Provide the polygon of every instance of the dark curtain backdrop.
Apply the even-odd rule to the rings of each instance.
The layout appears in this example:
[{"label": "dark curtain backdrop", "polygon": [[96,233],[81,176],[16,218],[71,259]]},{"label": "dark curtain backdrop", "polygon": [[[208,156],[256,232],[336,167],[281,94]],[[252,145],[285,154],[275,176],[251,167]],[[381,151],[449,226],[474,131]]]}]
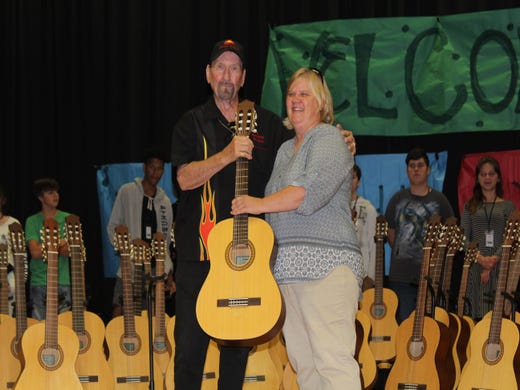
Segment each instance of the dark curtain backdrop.
[{"label": "dark curtain backdrop", "polygon": [[[110,309],[111,283],[103,278],[99,216],[95,177],[96,167],[106,163],[141,161],[143,148],[160,143],[169,151],[169,137],[172,126],[183,112],[208,98],[204,70],[212,43],[231,36],[247,46],[249,64],[244,95],[259,102],[268,45],[268,26],[334,19],[441,15],[518,7],[519,0],[475,0],[401,1],[367,0],[359,2],[340,0],[260,0],[191,0],[182,2],[171,0],[0,0],[0,153],[2,173],[0,180],[9,190],[9,211],[23,223],[30,214],[38,211],[39,205],[32,193],[32,181],[39,176],[54,176],[61,184],[60,208],[81,216],[87,252],[86,271],[90,310],[97,311],[105,318]],[[503,132],[402,138],[358,137],[358,154],[405,152],[412,144],[422,144],[430,151],[449,150],[449,159],[445,191],[453,205],[457,205],[456,179],[463,154],[481,151],[515,149],[520,147],[520,131],[513,129]]]}]

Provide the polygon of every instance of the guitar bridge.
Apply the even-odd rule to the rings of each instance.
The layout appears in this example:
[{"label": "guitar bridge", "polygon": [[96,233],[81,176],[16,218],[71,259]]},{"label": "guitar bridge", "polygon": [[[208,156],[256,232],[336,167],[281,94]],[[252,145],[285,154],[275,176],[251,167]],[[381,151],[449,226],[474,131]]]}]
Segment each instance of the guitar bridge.
[{"label": "guitar bridge", "polygon": [[404,383],[399,383],[397,389],[400,390],[426,390],[427,388],[426,384],[422,384]]},{"label": "guitar bridge", "polygon": [[238,298],[218,299],[217,302],[217,307],[234,307],[253,306],[257,306],[261,305],[261,297],[253,297],[249,298],[243,297],[245,298]]},{"label": "guitar bridge", "polygon": [[128,376],[126,377],[117,377],[116,379],[116,383],[124,383],[122,384],[129,383],[140,383],[149,382],[149,377],[147,376]]},{"label": "guitar bridge", "polygon": [[79,376],[80,383],[95,383],[99,382],[98,376],[96,375],[79,375],[78,378]]}]

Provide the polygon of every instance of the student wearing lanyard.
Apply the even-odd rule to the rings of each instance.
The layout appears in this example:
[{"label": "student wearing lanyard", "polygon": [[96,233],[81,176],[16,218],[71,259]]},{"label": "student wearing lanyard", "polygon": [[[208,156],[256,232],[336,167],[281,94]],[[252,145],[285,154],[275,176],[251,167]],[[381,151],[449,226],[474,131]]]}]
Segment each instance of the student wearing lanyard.
[{"label": "student wearing lanyard", "polygon": [[461,226],[464,230],[466,247],[472,241],[478,242],[479,252],[477,256],[477,262],[472,265],[469,272],[467,294],[470,310],[469,316],[478,321],[489,311],[493,309],[494,293],[496,286],[498,268],[497,264],[499,260],[504,230],[509,216],[515,209],[514,204],[509,200],[503,198],[502,176],[498,161],[490,156],[485,156],[477,163],[475,173],[476,177],[472,197],[465,203],[461,219]]}]

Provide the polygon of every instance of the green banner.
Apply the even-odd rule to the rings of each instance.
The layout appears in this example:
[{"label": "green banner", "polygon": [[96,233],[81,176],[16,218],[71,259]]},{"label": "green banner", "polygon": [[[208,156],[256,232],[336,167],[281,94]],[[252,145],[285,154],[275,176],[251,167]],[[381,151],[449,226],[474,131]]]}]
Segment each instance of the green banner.
[{"label": "green banner", "polygon": [[337,20],[274,27],[270,31],[270,41],[261,104],[281,116],[285,116],[285,96],[288,79],[295,70],[303,66],[319,68],[324,74],[334,99],[336,121],[360,135],[399,136],[481,131],[512,130],[520,128],[520,109],[518,85],[518,62],[520,50],[520,8],[436,17],[409,17]]}]

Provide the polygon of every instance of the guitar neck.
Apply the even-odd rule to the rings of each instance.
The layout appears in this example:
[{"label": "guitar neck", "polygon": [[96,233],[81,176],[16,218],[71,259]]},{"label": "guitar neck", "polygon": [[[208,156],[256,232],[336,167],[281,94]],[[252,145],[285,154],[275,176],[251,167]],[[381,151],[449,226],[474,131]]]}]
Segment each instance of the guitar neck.
[{"label": "guitar neck", "polygon": [[20,340],[27,327],[27,311],[25,290],[26,280],[26,251],[24,234],[22,226],[18,223],[14,223],[9,226],[10,240],[13,254],[15,273],[15,288],[16,300],[15,304],[16,312],[16,340]]},{"label": "guitar neck", "polygon": [[0,314],[9,315],[9,304],[8,306],[9,287],[7,277],[7,245],[3,244],[0,248],[0,255],[2,258],[0,265]]},{"label": "guitar neck", "polygon": [[384,237],[376,237],[375,273],[374,290],[374,304],[378,305],[383,303],[383,288],[384,266]]},{"label": "guitar neck", "polygon": [[440,243],[433,251],[432,257],[430,261],[429,270],[429,278],[434,292],[433,297],[429,290],[427,292],[427,303],[426,303],[428,310],[431,306],[432,302],[436,305],[438,305],[441,288],[440,287],[440,283],[444,259],[446,251],[446,243]]},{"label": "guitar neck", "polygon": [[15,288],[16,300],[15,304],[16,312],[16,332],[17,340],[19,340],[27,328],[27,310],[25,288],[25,253],[14,253],[15,275]]},{"label": "guitar neck", "polygon": [[431,217],[427,225],[426,230],[425,239],[423,247],[423,257],[421,265],[421,271],[419,277],[418,291],[417,294],[415,315],[412,333],[413,342],[414,341],[420,342],[423,338],[424,326],[424,318],[426,311],[426,302],[428,286],[428,276],[430,268],[430,260],[432,256],[432,251],[439,228],[440,224],[440,215],[436,215]]},{"label": "guitar neck", "polygon": [[511,247],[511,245],[504,244],[502,247],[502,255],[498,272],[497,284],[495,292],[495,296],[490,328],[489,333],[489,342],[492,344],[500,344],[500,339],[501,328],[504,306],[504,294],[506,286],[507,277],[507,273],[509,265],[509,258]]},{"label": "guitar neck", "polygon": [[132,283],[131,267],[130,262],[130,253],[120,253],[121,270],[122,274],[123,286],[123,303],[124,329],[124,333],[126,337],[131,337],[136,336],[134,313],[135,313],[134,306]]},{"label": "guitar neck", "polygon": [[164,279],[161,277],[164,273],[164,259],[160,259],[156,258],[156,276],[160,278],[156,281],[155,292],[155,315],[156,319],[155,324],[155,336],[166,336],[166,332],[165,309],[164,284]]},{"label": "guitar neck", "polygon": [[[248,194],[248,159],[241,157],[236,161],[236,170],[235,193],[236,197]],[[238,245],[246,245],[248,241],[248,214],[239,214],[234,217],[233,242]]]},{"label": "guitar neck", "polygon": [[72,296],[72,315],[73,329],[77,334],[85,331],[85,326],[84,313],[86,309],[86,302],[84,282],[84,273],[83,260],[81,252],[81,246],[72,242],[69,246],[71,254],[71,274]]},{"label": "guitar neck", "polygon": [[416,307],[415,315],[412,333],[412,337],[413,341],[421,341],[423,337],[424,323],[425,310],[427,290],[427,278],[429,266],[432,247],[427,244],[423,249],[423,257],[419,282],[418,287]]},{"label": "guitar neck", "polygon": [[384,247],[387,236],[388,226],[387,219],[381,215],[376,218],[376,229],[374,238],[375,242],[376,251],[375,256],[375,269],[374,292],[374,305],[383,305],[383,292],[384,264]]},{"label": "guitar neck", "polygon": [[476,256],[477,246],[477,242],[472,242],[466,250],[462,270],[460,283],[459,292],[457,303],[457,314],[461,317],[463,317],[465,313],[466,294],[467,288],[467,282],[469,274],[469,270],[471,265],[474,261]]},{"label": "guitar neck", "polygon": [[453,254],[449,249],[445,261],[443,278],[442,285],[442,292],[445,299],[444,303],[444,307],[447,311],[449,307],[449,302],[452,273],[454,253]]},{"label": "guitar neck", "polygon": [[58,254],[57,250],[53,248],[49,248],[47,251],[47,291],[46,308],[45,331],[45,345],[47,348],[56,349],[58,348]]},{"label": "guitar neck", "polygon": [[508,296],[504,303],[504,314],[509,318],[512,314],[512,306],[513,306],[511,301],[515,296],[518,284],[520,277],[520,242],[515,240],[514,247],[514,252],[511,256],[509,263],[509,268],[507,281],[506,286],[506,292]]},{"label": "guitar neck", "polygon": [[135,262],[134,265],[133,279],[133,283],[132,287],[133,289],[134,311],[134,315],[140,315],[143,305],[143,291],[145,291],[143,271],[143,264]]},{"label": "guitar neck", "polygon": [[153,234],[152,243],[152,253],[154,254],[156,262],[156,276],[160,278],[156,281],[155,300],[155,314],[156,318],[155,325],[155,337],[165,337],[167,333],[166,330],[165,305],[165,296],[163,275],[165,274],[165,260],[167,248],[166,240],[163,233],[157,232]]}]

